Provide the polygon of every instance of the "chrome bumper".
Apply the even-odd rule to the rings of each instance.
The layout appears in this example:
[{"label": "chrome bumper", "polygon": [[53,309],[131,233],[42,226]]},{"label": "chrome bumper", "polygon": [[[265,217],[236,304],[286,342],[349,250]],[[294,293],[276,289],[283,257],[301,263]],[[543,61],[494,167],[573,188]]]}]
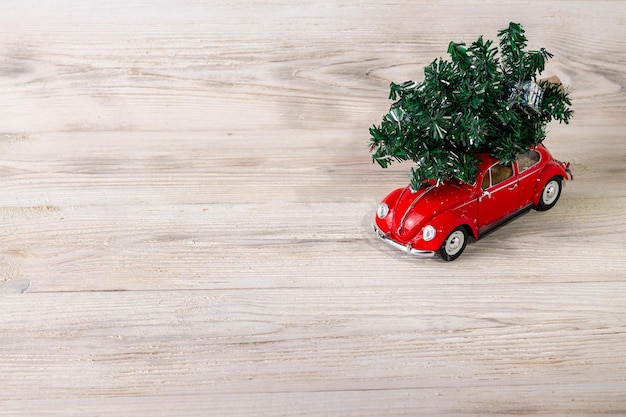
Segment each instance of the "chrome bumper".
[{"label": "chrome bumper", "polygon": [[378,228],[374,222],[372,225],[378,237],[391,246],[407,253],[421,257],[430,257],[434,256],[435,252],[433,251],[428,251],[418,250],[413,248],[409,245],[403,245],[391,239]]}]

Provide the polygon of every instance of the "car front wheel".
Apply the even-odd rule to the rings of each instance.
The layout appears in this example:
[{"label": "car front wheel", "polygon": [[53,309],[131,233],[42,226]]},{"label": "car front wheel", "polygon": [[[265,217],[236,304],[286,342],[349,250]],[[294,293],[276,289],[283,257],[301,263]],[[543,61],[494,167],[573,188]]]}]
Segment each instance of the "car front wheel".
[{"label": "car front wheel", "polygon": [[544,211],[549,209],[553,207],[557,202],[560,196],[561,190],[561,177],[555,176],[550,179],[545,185],[540,196],[539,203],[535,208],[540,211]]},{"label": "car front wheel", "polygon": [[452,261],[458,258],[462,253],[466,247],[468,235],[466,227],[460,226],[455,229],[451,232],[443,243],[440,249],[439,248],[439,253],[443,260],[448,261]]}]

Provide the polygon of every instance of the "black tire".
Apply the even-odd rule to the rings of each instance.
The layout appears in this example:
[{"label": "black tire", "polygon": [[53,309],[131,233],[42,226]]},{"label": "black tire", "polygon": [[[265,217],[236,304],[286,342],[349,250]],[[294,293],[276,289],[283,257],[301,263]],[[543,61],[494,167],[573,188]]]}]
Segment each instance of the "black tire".
[{"label": "black tire", "polygon": [[458,258],[463,252],[467,244],[468,236],[467,228],[463,226],[459,226],[452,231],[445,240],[442,245],[438,252],[444,261],[452,261]]},{"label": "black tire", "polygon": [[538,204],[535,208],[540,211],[545,211],[550,209],[556,204],[559,199],[561,193],[562,185],[562,177],[556,176],[548,180],[545,185],[541,193]]}]

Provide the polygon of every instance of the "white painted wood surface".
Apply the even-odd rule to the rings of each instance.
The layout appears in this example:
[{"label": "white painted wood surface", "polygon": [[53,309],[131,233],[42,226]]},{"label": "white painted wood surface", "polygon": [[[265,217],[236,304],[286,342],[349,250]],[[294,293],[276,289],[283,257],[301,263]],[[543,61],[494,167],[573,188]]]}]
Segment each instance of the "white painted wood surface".
[{"label": "white painted wood surface", "polygon": [[[175,1],[44,2],[0,1],[0,416],[209,416],[622,415],[626,413],[626,188],[625,92],[626,2],[617,1],[420,1],[416,2],[340,1]],[[388,82],[420,79],[424,65],[445,53],[449,40],[472,40],[481,34],[491,38],[511,20],[523,23],[533,48],[544,47],[556,55],[546,70],[572,86],[576,114],[570,126],[552,126],[546,144],[557,158],[571,161],[575,176],[552,211],[530,213],[471,246],[455,263],[411,259],[378,242],[369,226],[378,200],[407,181],[408,165],[383,170],[370,163],[368,129],[388,108]]]}]

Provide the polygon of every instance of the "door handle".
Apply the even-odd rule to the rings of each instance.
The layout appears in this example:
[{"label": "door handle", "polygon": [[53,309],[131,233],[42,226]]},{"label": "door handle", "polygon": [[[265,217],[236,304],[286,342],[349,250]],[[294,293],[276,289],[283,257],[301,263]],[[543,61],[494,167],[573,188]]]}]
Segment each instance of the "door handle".
[{"label": "door handle", "polygon": [[514,185],[508,187],[508,190],[512,190],[511,191],[515,189],[517,186],[517,182],[516,184],[512,184]]}]

